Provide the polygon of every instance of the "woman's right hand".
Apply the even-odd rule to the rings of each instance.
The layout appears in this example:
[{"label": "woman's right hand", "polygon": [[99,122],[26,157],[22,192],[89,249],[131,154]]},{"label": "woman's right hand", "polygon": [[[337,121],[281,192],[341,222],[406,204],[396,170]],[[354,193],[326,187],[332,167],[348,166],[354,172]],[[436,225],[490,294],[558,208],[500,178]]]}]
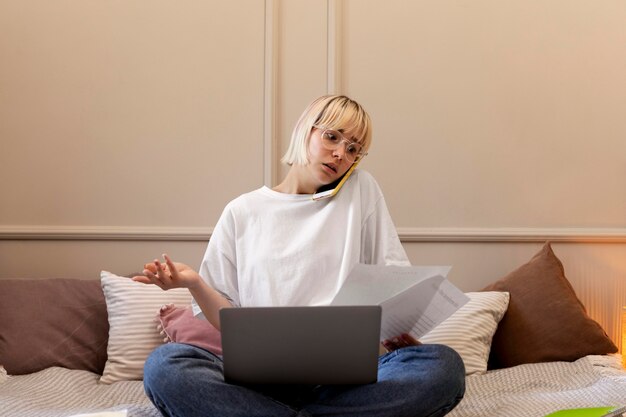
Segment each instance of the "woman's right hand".
[{"label": "woman's right hand", "polygon": [[421,345],[422,343],[407,333],[404,333],[396,337],[382,341],[381,344],[387,352],[391,352],[404,347]]},{"label": "woman's right hand", "polygon": [[157,259],[150,263],[144,265],[143,275],[135,276],[131,278],[140,283],[157,285],[164,290],[168,290],[174,288],[187,288],[191,289],[200,284],[201,278],[198,273],[188,266],[181,263],[176,263],[171,260],[167,254],[162,255],[166,263],[163,263]]}]

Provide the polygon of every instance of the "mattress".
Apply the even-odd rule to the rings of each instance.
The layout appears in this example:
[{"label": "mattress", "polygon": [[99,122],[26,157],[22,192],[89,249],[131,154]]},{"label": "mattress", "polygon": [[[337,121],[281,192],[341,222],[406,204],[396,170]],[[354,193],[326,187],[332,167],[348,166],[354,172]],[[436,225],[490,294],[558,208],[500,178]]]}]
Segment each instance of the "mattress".
[{"label": "mattress", "polygon": [[552,412],[563,409],[608,406],[626,406],[626,371],[620,366],[620,355],[594,355],[585,357],[573,362],[550,362],[538,364],[526,364],[466,377],[466,395],[459,405],[447,416],[451,417],[478,417],[495,416],[542,417]]},{"label": "mattress", "polygon": [[100,375],[88,371],[76,370],[70,370],[59,367],[51,367],[36,373],[25,375],[5,377],[4,381],[0,383],[0,417],[65,417],[80,414],[92,413],[102,411],[127,410],[127,417],[161,417],[160,413],[154,408],[144,393],[142,381],[122,381],[107,385],[99,383]]},{"label": "mattress", "polygon": [[[595,355],[585,357],[573,362],[553,362],[538,364],[527,364],[467,377],[467,388],[465,397],[448,417],[486,417],[495,416],[540,417],[560,409],[570,408],[626,405],[626,372],[621,367],[618,355]],[[0,378],[0,417],[66,417],[75,415],[106,411],[127,410],[128,417],[159,417],[159,414],[146,397],[141,381],[123,381],[105,385],[98,382],[99,376],[90,372],[54,367],[33,374]]]}]

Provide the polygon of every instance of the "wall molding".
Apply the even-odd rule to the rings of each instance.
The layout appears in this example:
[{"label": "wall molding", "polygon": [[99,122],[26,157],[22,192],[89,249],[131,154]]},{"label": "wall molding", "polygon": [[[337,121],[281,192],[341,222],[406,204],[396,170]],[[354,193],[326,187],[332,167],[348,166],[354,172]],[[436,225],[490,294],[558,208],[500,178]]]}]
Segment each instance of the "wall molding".
[{"label": "wall molding", "polygon": [[264,74],[263,137],[264,184],[269,187],[273,186],[277,183],[278,177],[278,162],[277,122],[276,107],[278,79],[278,22],[279,17],[278,6],[278,0],[265,0],[265,20],[264,25],[265,29],[264,50]]},{"label": "wall molding", "polygon": [[150,227],[128,226],[0,226],[0,240],[42,240],[61,241],[65,240],[78,241],[86,240],[99,241],[113,240],[126,241],[207,241],[213,232],[213,228],[187,227]]},{"label": "wall molding", "polygon": [[327,94],[342,94],[341,75],[342,41],[341,22],[342,24],[342,2],[339,0],[327,0]]},{"label": "wall molding", "polygon": [[626,243],[626,228],[412,228],[398,228],[398,233],[402,242],[543,242],[548,240],[554,242],[591,243]]},{"label": "wall molding", "polygon": [[[463,242],[469,243],[492,242],[510,242],[515,243],[551,241],[556,242],[587,243],[626,243],[626,228],[420,228],[402,227],[397,230],[402,243],[419,242],[446,242],[450,243]],[[213,231],[213,227],[150,227],[128,226],[0,226],[0,240],[37,240],[60,241],[67,240],[80,241],[84,240],[99,241],[113,240],[126,241],[208,241]]]}]

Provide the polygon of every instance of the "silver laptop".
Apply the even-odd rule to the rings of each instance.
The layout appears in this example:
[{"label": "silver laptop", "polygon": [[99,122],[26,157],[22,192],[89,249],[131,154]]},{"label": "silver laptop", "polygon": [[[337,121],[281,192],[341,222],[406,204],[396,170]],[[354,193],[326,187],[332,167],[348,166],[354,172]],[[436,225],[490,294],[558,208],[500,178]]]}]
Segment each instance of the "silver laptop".
[{"label": "silver laptop", "polygon": [[221,309],[220,314],[224,376],[227,382],[242,384],[361,384],[376,382],[380,336],[381,306],[325,306],[321,307],[246,307]]}]

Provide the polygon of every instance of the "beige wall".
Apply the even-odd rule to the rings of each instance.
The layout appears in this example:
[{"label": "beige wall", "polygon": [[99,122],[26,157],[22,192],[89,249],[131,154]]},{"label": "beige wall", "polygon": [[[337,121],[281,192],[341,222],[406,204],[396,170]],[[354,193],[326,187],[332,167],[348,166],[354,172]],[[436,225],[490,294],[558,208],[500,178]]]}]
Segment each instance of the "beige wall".
[{"label": "beige wall", "polygon": [[4,196],[0,209],[1,225],[50,226],[175,226],[198,227],[213,223],[232,194],[263,184],[263,113],[264,5],[255,0],[231,2],[111,1],[52,2],[40,0],[6,0],[0,4],[1,56],[0,136],[3,142],[0,169]]},{"label": "beige wall", "polygon": [[626,34],[624,30],[625,2],[551,1],[400,1],[384,2],[356,0],[345,2],[342,71],[346,91],[359,96],[376,116],[377,141],[369,166],[384,187],[399,227],[462,227],[623,228],[626,224],[626,123],[623,116],[626,109]]},{"label": "beige wall", "polygon": [[0,170],[2,193],[0,204],[0,277],[63,276],[96,278],[100,268],[127,274],[164,251],[195,266],[225,202],[263,184],[275,184],[286,172],[279,162],[298,114],[311,99],[327,92],[345,93],[364,103],[374,119],[374,146],[362,166],[378,178],[413,264],[453,264],[451,279],[465,290],[476,290],[526,261],[545,239],[552,239],[571,281],[592,314],[617,341],[617,308],[626,303],[626,94],[625,3],[618,1],[405,1],[339,0],[299,2],[282,0],[53,2],[40,0],[6,0],[0,3]]}]

